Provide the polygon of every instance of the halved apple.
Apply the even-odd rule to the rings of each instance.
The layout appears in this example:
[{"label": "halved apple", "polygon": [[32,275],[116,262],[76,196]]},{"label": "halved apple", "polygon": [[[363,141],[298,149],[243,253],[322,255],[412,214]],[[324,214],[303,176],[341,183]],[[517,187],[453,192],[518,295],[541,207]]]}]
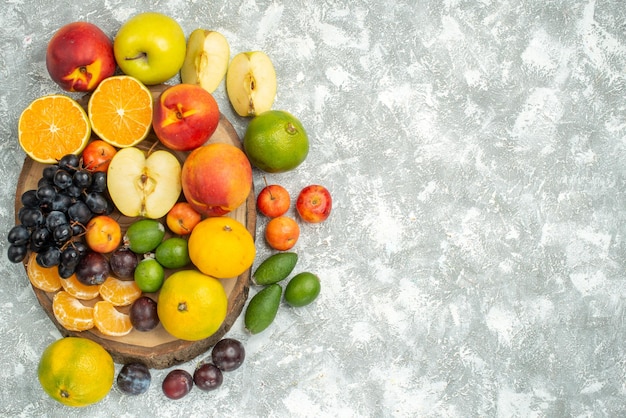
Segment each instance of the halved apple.
[{"label": "halved apple", "polygon": [[275,70],[272,62],[266,54],[260,51],[238,53],[230,63],[226,76],[226,88],[228,97],[235,111],[241,116],[254,116],[271,109],[276,96],[277,82]]},{"label": "halved apple", "polygon": [[210,93],[215,91],[226,74],[230,58],[230,48],[227,39],[219,32],[202,29],[196,29],[190,35],[188,39],[185,59],[180,74],[182,83],[189,84],[199,85]]},{"label": "halved apple", "polygon": [[181,180],[181,164],[173,154],[164,150],[153,151],[147,158],[145,152],[136,147],[128,147],[119,150],[111,160],[107,173],[107,187],[113,203],[122,214],[131,217],[145,217],[155,219],[165,216],[178,200],[182,189]]}]

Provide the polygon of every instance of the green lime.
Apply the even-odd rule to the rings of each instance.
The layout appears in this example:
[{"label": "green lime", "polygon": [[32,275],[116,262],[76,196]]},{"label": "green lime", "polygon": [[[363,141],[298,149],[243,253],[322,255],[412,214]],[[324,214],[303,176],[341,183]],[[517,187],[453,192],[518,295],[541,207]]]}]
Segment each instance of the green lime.
[{"label": "green lime", "polygon": [[314,274],[307,272],[302,272],[293,277],[288,283],[285,289],[284,297],[286,302],[295,307],[306,306],[315,300],[319,294],[321,289],[319,278]]},{"label": "green lime", "polygon": [[254,117],[250,122],[245,133],[243,141],[244,150],[252,164],[265,172],[278,173],[293,170],[306,159],[309,149],[309,142],[307,134],[300,121],[294,116],[286,111],[276,110],[269,110]]},{"label": "green lime", "polygon": [[164,269],[155,258],[145,258],[139,262],[134,272],[134,279],[139,288],[144,292],[151,293],[158,291],[161,287],[164,281]]},{"label": "green lime", "polygon": [[124,243],[134,252],[138,254],[143,254],[154,250],[163,240],[165,233],[165,226],[159,221],[151,219],[142,219],[131,224],[128,228],[124,237]]},{"label": "green lime", "polygon": [[282,252],[271,255],[258,266],[253,275],[253,281],[258,285],[266,285],[279,282],[287,277],[294,268],[297,262],[298,258],[297,254],[293,252]]},{"label": "green lime", "polygon": [[187,240],[179,237],[173,237],[165,240],[156,248],[155,255],[156,260],[164,267],[174,269],[184,267],[190,263]]},{"label": "green lime", "polygon": [[247,330],[252,334],[256,334],[266,329],[274,320],[280,305],[280,301],[282,292],[282,287],[278,284],[271,284],[265,287],[251,298],[247,307],[244,318],[244,323]]}]

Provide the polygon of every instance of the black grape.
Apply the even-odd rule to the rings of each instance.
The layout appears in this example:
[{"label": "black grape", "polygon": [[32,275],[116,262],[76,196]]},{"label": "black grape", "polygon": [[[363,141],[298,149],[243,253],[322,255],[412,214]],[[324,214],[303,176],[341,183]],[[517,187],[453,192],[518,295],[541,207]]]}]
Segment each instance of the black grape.
[{"label": "black grape", "polygon": [[29,229],[22,225],[16,225],[8,232],[7,238],[9,243],[15,245],[26,245],[30,239],[31,233]]}]

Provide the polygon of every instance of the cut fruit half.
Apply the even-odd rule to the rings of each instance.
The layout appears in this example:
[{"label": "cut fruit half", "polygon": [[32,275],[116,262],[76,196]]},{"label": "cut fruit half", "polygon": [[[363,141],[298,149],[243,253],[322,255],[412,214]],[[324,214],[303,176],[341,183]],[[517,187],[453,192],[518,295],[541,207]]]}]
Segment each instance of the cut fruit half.
[{"label": "cut fruit half", "polygon": [[18,142],[26,154],[35,161],[48,164],[55,163],[64,156],[68,154],[78,155],[85,147],[91,136],[91,128],[88,115],[78,102],[68,96],[60,95],[47,95],[36,99],[21,113],[18,124]]},{"label": "cut fruit half", "polygon": [[118,148],[134,146],[146,138],[152,126],[153,98],[147,87],[134,77],[128,76],[114,76],[105,79],[98,86],[89,99],[88,108],[89,121],[95,134],[101,139]]}]

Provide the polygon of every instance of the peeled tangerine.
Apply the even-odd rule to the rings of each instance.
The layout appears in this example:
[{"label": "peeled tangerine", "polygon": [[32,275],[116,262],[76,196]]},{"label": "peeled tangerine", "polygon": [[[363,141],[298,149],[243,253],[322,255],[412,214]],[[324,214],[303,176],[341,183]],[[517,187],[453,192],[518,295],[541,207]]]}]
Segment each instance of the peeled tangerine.
[{"label": "peeled tangerine", "polygon": [[256,253],[253,237],[243,224],[236,220],[229,217],[211,217],[203,220],[193,229],[188,241],[189,256],[193,264],[204,274],[221,279],[235,278],[251,267]]}]

